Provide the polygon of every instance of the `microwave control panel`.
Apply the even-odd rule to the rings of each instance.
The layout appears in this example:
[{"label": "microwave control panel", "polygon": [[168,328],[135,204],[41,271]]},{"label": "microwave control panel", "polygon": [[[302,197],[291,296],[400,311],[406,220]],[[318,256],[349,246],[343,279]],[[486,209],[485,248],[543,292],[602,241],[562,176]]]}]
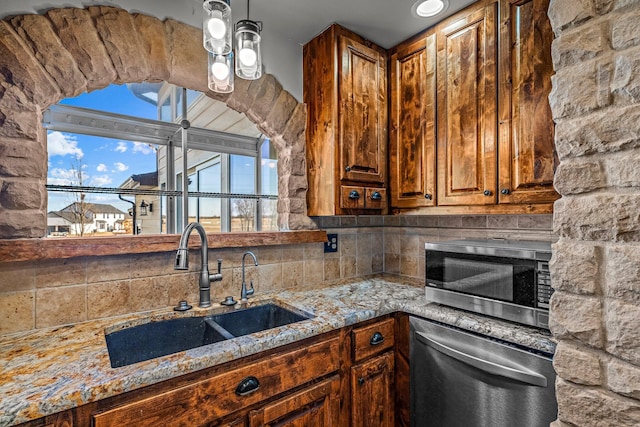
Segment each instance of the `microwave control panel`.
[{"label": "microwave control panel", "polygon": [[549,267],[549,262],[538,262],[537,275],[537,307],[549,309],[549,302],[550,298],[553,293],[553,289],[551,286],[551,281]]}]

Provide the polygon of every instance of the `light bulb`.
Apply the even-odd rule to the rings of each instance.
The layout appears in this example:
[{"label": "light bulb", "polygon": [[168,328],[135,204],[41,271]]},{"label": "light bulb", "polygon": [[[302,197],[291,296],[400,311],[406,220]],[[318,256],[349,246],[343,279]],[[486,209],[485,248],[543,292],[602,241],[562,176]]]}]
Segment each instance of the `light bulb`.
[{"label": "light bulb", "polygon": [[211,66],[211,70],[213,75],[217,80],[222,81],[226,80],[228,78],[230,71],[228,66],[223,62],[216,62]]},{"label": "light bulb", "polygon": [[417,7],[416,12],[418,16],[424,17],[428,17],[433,16],[439,13],[443,10],[445,6],[443,0],[427,0],[420,3]]},{"label": "light bulb", "polygon": [[208,20],[207,24],[207,28],[209,32],[214,39],[221,39],[225,37],[226,30],[226,26],[224,21],[222,18],[222,12],[217,10],[212,12],[212,17]]},{"label": "light bulb", "polygon": [[251,67],[255,65],[257,61],[257,55],[253,47],[251,42],[245,42],[244,46],[240,49],[239,54],[239,58],[242,65],[247,67]]}]

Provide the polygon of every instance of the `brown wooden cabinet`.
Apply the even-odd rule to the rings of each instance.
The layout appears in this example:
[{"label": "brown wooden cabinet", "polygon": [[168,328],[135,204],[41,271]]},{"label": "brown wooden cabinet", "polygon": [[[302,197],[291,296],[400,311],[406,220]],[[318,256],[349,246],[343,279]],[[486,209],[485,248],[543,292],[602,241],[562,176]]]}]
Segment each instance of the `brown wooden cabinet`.
[{"label": "brown wooden cabinet", "polygon": [[398,209],[438,206],[436,213],[494,213],[551,212],[553,200],[559,198],[552,185],[555,166],[554,135],[553,122],[548,101],[552,75],[551,46],[553,35],[546,12],[550,0],[481,0],[391,50],[390,69],[391,100],[390,105],[390,141],[389,145],[391,206]]},{"label": "brown wooden cabinet", "polygon": [[314,216],[366,212],[372,210],[382,214],[386,209],[386,200],[368,200],[365,193],[358,199],[342,197],[345,192],[344,186],[351,187],[371,188],[379,193],[386,188],[387,102],[386,51],[344,28],[334,24],[303,47],[304,101],[307,105],[307,144],[306,148],[309,186],[307,196],[308,214]]},{"label": "brown wooden cabinet", "polygon": [[390,58],[390,111],[389,156],[391,206],[399,208],[412,208],[436,205],[436,41],[435,31],[429,31],[418,38],[404,43],[394,49]]},{"label": "brown wooden cabinet", "polygon": [[339,426],[340,402],[340,376],[335,376],[286,397],[249,413],[249,427],[268,427],[272,426],[285,427],[305,427],[309,426],[320,427],[335,427]]},{"label": "brown wooden cabinet", "polygon": [[360,427],[394,427],[394,354],[393,350],[394,344],[395,321],[392,317],[369,325],[352,330],[352,346],[353,362],[359,362],[351,367],[351,426]]},{"label": "brown wooden cabinet", "polygon": [[497,4],[482,1],[438,25],[437,30],[437,55],[438,93],[437,97],[438,121],[438,205],[479,205],[496,203],[497,169],[497,140],[496,125],[497,103],[497,67],[496,63],[497,43]]},{"label": "brown wooden cabinet", "polygon": [[499,100],[499,177],[499,203],[539,203],[553,201],[559,197],[553,187],[553,179],[556,162],[554,148],[554,124],[548,99],[551,88],[551,76],[553,72],[551,49],[553,34],[547,13],[550,0],[501,0],[500,5]]},{"label": "brown wooden cabinet", "polygon": [[[305,411],[310,412],[304,417],[314,417],[319,410],[323,413],[322,418],[332,422],[318,425],[334,425],[339,412],[337,408],[339,384],[336,376],[301,391],[300,387],[339,371],[340,362],[339,338],[334,334],[331,338],[318,339],[279,351],[234,367],[216,370],[216,374],[189,381],[181,381],[179,385],[170,387],[161,392],[139,393],[119,403],[120,397],[112,403],[97,403],[93,409],[88,407],[93,427],[122,426],[222,425],[226,426],[267,425],[276,421],[280,423],[288,417],[302,416]],[[272,403],[268,403],[279,396],[284,396]],[[286,422],[278,425],[298,425]]]}]

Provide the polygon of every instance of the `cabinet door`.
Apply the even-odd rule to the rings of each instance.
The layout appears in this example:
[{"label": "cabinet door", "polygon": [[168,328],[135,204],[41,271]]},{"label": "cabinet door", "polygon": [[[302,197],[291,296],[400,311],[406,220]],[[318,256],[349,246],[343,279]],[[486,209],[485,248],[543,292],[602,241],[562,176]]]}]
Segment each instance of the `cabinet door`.
[{"label": "cabinet door", "polygon": [[496,4],[486,5],[480,1],[480,7],[467,10],[464,14],[448,20],[437,27],[438,63],[438,205],[472,205],[493,204],[497,202],[496,191],[497,184],[496,177],[496,117]]},{"label": "cabinet door", "polygon": [[381,53],[344,35],[339,35],[339,72],[341,77],[339,83],[339,125],[340,179],[359,182],[385,183],[385,159],[387,110],[386,87],[386,61]]},{"label": "cabinet door", "polygon": [[390,64],[391,94],[390,113],[391,117],[390,134],[390,184],[392,197],[391,201],[392,207],[405,208],[412,208],[424,206],[434,206],[436,202],[435,192],[436,186],[436,70],[436,34],[432,33],[419,40],[402,47],[392,56]]},{"label": "cabinet door", "polygon": [[351,372],[352,396],[352,418],[351,427],[393,427],[394,421],[393,377],[394,363],[393,352],[389,352],[352,367]]},{"label": "cabinet door", "polygon": [[340,407],[340,379],[338,375],[317,384],[253,411],[249,412],[249,427],[268,427],[272,426],[285,427],[323,427],[338,426]]},{"label": "cabinet door", "polygon": [[551,76],[553,72],[551,49],[553,34],[547,14],[550,0],[501,0],[500,83],[499,101],[500,108],[499,135],[500,139],[499,156],[499,203],[536,203],[553,201],[559,197],[553,188],[553,179],[555,166],[554,137],[554,124],[548,99],[551,88]]}]

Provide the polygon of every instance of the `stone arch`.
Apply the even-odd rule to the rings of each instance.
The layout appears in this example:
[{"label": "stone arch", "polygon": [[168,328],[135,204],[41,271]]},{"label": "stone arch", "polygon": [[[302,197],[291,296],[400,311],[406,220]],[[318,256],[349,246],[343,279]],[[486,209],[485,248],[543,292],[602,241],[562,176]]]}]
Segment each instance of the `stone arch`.
[{"label": "stone arch", "polygon": [[274,144],[278,153],[278,221],[280,229],[316,228],[306,214],[306,193],[305,142],[306,108],[284,89],[271,74],[253,82],[237,78],[234,93],[220,94],[207,90],[207,55],[201,44],[201,30],[171,19],[164,20],[110,6],[92,6],[87,8],[60,8],[48,10],[43,14],[29,14],[10,17],[0,21],[0,238],[43,237],[46,233],[47,179],[47,158],[46,133],[41,123],[44,110],[61,99],[104,87],[112,83],[129,83],[145,81],[164,81],[201,92],[246,115]]}]

